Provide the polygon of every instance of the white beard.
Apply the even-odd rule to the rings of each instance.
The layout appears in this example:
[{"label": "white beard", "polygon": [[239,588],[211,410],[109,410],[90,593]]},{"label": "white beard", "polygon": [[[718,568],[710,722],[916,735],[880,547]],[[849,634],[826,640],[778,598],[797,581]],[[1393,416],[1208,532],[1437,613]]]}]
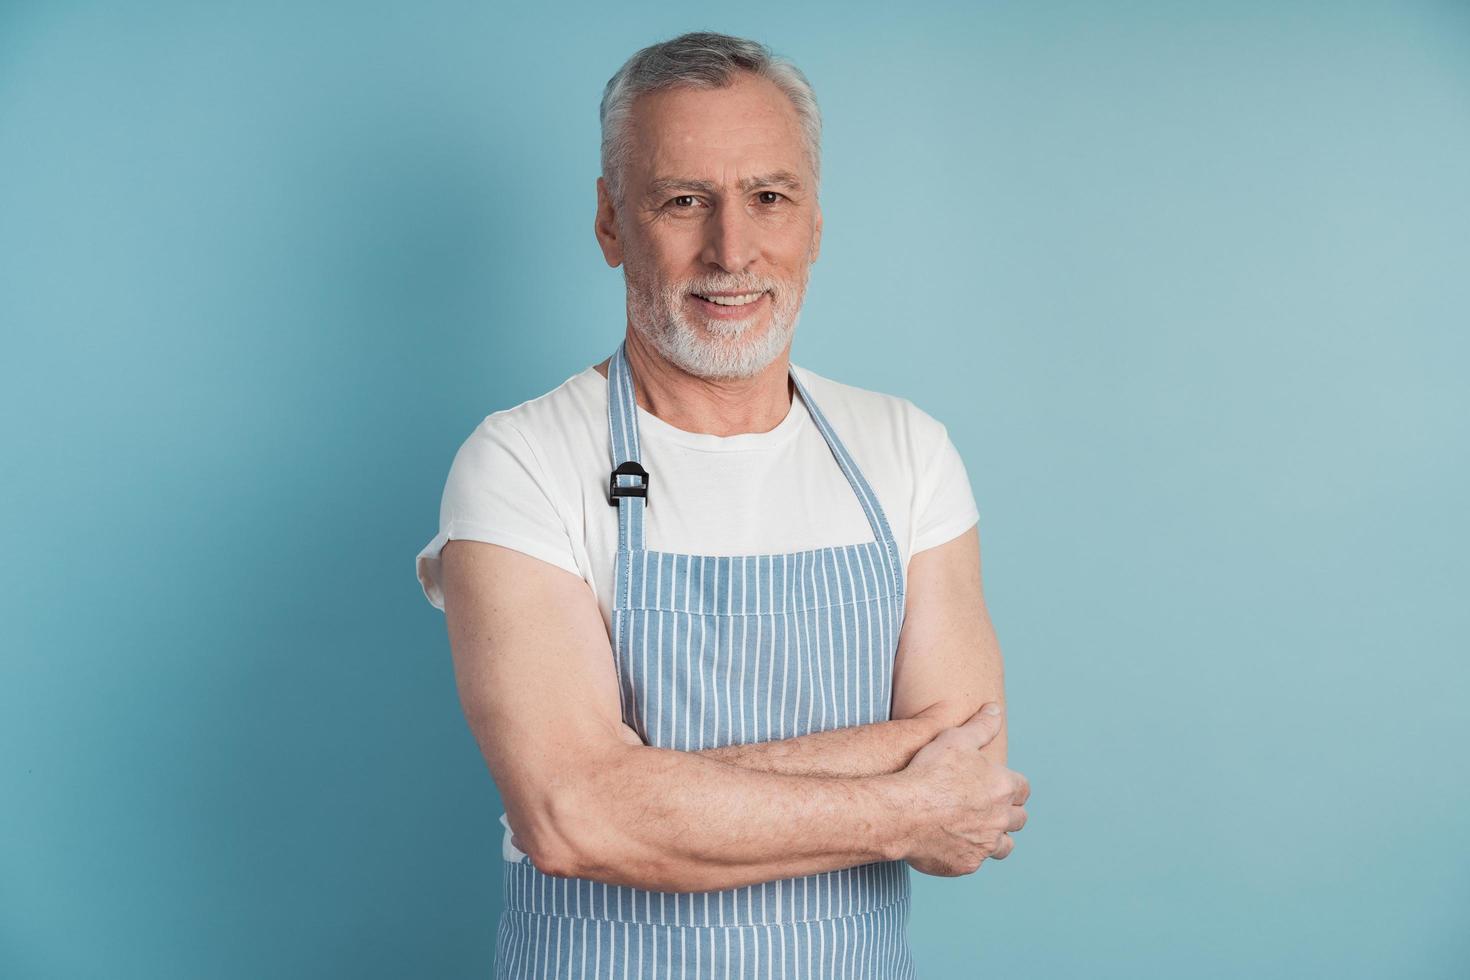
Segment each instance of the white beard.
[{"label": "white beard", "polygon": [[[696,324],[686,312],[687,283],[653,290],[643,285],[641,278],[629,275],[626,262],[624,268],[630,321],[635,330],[667,360],[691,375],[712,379],[750,378],[765,369],[786,349],[795,331],[810,270],[808,265],[799,284],[771,283],[781,300],[771,297],[770,324],[764,332],[748,339],[746,335],[755,327],[761,312],[740,320],[703,319]],[[748,283],[715,286],[719,291],[748,288]]]}]

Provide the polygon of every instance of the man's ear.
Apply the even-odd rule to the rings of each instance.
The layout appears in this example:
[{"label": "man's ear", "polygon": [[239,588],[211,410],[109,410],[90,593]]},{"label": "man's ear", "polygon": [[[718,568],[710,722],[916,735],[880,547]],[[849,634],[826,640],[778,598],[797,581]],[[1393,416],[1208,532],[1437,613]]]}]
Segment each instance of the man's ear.
[{"label": "man's ear", "polygon": [[816,220],[810,262],[815,263],[819,254],[822,229],[822,214],[820,204],[816,205]]},{"label": "man's ear", "polygon": [[607,263],[611,267],[616,268],[623,262],[622,245],[617,233],[617,217],[605,177],[599,176],[596,180],[597,208],[595,218],[594,231]]}]

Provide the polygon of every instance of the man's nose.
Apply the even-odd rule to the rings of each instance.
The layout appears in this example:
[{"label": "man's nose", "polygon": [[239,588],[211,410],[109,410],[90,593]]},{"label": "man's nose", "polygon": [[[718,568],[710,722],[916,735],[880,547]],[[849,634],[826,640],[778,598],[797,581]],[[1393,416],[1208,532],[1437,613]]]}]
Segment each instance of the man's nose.
[{"label": "man's nose", "polygon": [[756,224],[739,206],[722,203],[716,207],[706,226],[706,236],[701,260],[708,265],[715,265],[728,272],[737,273],[745,271],[757,257],[759,249]]}]

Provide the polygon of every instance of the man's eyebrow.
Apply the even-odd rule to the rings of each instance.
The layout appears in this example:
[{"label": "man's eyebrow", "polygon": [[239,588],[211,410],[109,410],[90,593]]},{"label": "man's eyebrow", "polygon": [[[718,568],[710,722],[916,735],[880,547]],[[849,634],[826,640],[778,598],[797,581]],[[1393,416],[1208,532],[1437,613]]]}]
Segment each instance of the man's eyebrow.
[{"label": "man's eyebrow", "polygon": [[[718,189],[714,182],[690,177],[667,176],[654,179],[649,185],[649,196],[657,196],[679,190],[694,191],[710,194],[716,193]],[[738,186],[742,193],[748,193],[760,187],[779,186],[798,192],[804,189],[800,179],[790,171],[778,170],[767,174],[751,176],[740,181]]]}]

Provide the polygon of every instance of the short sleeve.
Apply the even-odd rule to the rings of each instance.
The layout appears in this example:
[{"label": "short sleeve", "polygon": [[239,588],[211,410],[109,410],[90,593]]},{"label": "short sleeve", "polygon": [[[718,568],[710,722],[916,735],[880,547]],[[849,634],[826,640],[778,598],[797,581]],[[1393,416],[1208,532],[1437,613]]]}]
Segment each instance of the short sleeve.
[{"label": "short sleeve", "polygon": [[440,575],[440,554],[444,545],[452,539],[476,540],[505,546],[548,562],[580,576],[567,527],[555,503],[558,494],[548,484],[545,470],[528,440],[502,412],[487,416],[459,448],[452,462],[441,499],[439,531],[416,556],[416,574],[428,601],[442,611],[444,604]]},{"label": "short sleeve", "polygon": [[978,510],[965,466],[959,452],[950,439],[944,426],[936,422],[939,432],[938,449],[929,463],[920,469],[912,549],[914,554],[947,542],[978,522]]}]

